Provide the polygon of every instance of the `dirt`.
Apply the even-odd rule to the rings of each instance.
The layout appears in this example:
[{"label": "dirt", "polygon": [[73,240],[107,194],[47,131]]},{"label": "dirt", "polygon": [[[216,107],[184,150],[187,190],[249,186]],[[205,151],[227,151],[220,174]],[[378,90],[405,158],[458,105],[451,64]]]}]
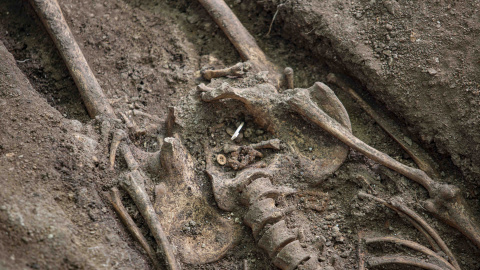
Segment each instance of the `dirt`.
[{"label": "dirt", "polygon": [[[428,1],[420,4],[409,1],[338,1],[321,3],[317,1],[244,1],[227,1],[275,64],[294,68],[296,87],[310,87],[315,81],[324,81],[330,71],[338,73],[379,109],[391,112],[408,137],[422,145],[440,166],[443,181],[460,187],[474,213],[478,216],[478,182],[480,161],[476,153],[479,144],[478,93],[478,2],[458,2]],[[9,52],[0,47],[2,66],[0,70],[0,182],[0,269],[151,269],[151,262],[120,221],[110,205],[108,195],[110,188],[118,185],[118,176],[126,167],[121,158],[113,171],[108,168],[109,133],[101,121],[89,119],[73,81],[48,35],[27,2],[5,0],[0,5],[0,39]],[[200,75],[201,68],[223,68],[239,62],[240,56],[197,1],[81,1],[65,0],[60,3],[68,24],[115,111],[120,112],[137,109],[165,120],[168,106],[178,106],[182,113],[176,130],[181,132],[182,141],[194,159],[195,180],[206,199],[224,217],[242,228],[240,242],[218,261],[202,265],[184,265],[184,269],[242,269],[245,261],[250,269],[276,269],[266,253],[256,246],[250,229],[240,225],[243,211],[227,212],[216,208],[210,180],[204,172],[206,163],[203,143],[217,149],[230,140],[230,131],[243,122],[251,134],[236,143],[241,144],[255,143],[276,137],[257,126],[239,102],[205,103],[200,101],[196,86],[204,81]],[[426,240],[409,223],[387,208],[356,196],[359,190],[374,190],[383,198],[399,196],[436,228],[458,259],[463,269],[480,269],[479,251],[460,233],[429,215],[420,204],[429,197],[422,187],[350,150],[348,158],[340,168],[314,188],[299,184],[304,176],[292,166],[292,175],[281,178],[281,183],[303,188],[305,196],[286,196],[279,206],[295,207],[285,218],[288,227],[301,230],[306,243],[315,246],[322,265],[332,265],[337,269],[357,269],[358,231],[378,235],[393,235],[427,244]],[[355,104],[347,94],[332,86],[349,113],[353,134],[372,146],[411,166],[416,166],[405,152]],[[165,131],[163,127],[145,135],[129,138],[137,147],[150,152],[158,150]],[[153,246],[154,241],[132,201],[125,195],[123,199],[130,213]],[[368,247],[368,254],[392,254],[400,250],[391,244]],[[263,158],[256,158],[257,163],[268,162],[278,152],[262,149]],[[137,126],[146,126],[153,121],[147,118],[134,117]],[[146,188],[152,197],[154,192],[153,184]],[[233,170],[223,167],[227,175],[234,175]],[[382,269],[414,269],[397,266]]]}]

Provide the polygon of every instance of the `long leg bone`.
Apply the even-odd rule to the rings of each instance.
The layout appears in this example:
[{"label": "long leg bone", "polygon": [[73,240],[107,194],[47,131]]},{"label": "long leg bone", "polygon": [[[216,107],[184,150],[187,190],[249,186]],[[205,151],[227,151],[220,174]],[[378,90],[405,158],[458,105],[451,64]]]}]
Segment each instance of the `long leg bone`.
[{"label": "long leg bone", "polygon": [[105,115],[115,120],[115,114],[104,94],[99,84],[89,66],[84,56],[74,38],[64,18],[57,0],[30,0],[30,2],[35,9],[38,15],[47,29],[69,70],[78,88],[84,103],[91,118],[94,118],[99,115]]}]

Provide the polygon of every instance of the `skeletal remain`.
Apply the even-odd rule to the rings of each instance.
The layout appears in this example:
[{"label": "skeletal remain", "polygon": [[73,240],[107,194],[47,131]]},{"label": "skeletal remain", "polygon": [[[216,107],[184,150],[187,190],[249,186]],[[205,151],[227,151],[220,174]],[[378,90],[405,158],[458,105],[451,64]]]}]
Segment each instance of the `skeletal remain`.
[{"label": "skeletal remain", "polygon": [[438,177],[439,175],[435,168],[436,167],[434,162],[418,145],[413,142],[407,143],[404,138],[405,137],[395,124],[387,117],[378,112],[373,108],[356,92],[339,79],[333,73],[327,74],[327,82],[335,84],[350,95],[364,111],[372,117],[378,125],[402,147],[415,162],[421,170],[425,171],[430,177]]},{"label": "skeletal remain", "polygon": [[[265,149],[281,150],[280,149],[280,145],[281,141],[278,139],[269,139],[271,140],[263,141],[259,142],[259,143],[251,144],[248,146],[256,150]],[[229,153],[234,152],[239,150],[241,146],[228,144],[225,144],[223,150],[225,153]]]},{"label": "skeletal remain", "polygon": [[212,18],[222,30],[239,53],[241,58],[245,62],[249,61],[252,65],[252,69],[257,72],[260,71],[268,71],[269,81],[278,88],[280,87],[281,74],[278,68],[269,61],[264,53],[258,45],[252,36],[242,24],[228,6],[223,0],[198,0],[204,7]]},{"label": "skeletal remain", "polygon": [[227,161],[226,157],[224,155],[220,154],[218,154],[216,159],[218,164],[223,165],[225,165]]},{"label": "skeletal remain", "polygon": [[99,115],[105,115],[115,120],[115,114],[104,94],[99,84],[89,66],[84,56],[74,38],[64,18],[57,0],[29,0],[52,38],[64,61],[77,86],[84,103],[91,118],[94,118]]},{"label": "skeletal remain", "polygon": [[[270,132],[274,132],[276,127],[271,108],[275,106],[275,100],[286,103],[289,108],[303,116],[304,118],[325,130],[350,147],[360,152],[371,159],[403,175],[420,184],[426,188],[431,198],[425,205],[426,209],[450,225],[456,228],[466,236],[480,248],[480,229],[476,220],[474,220],[458,188],[445,184],[440,184],[434,181],[423,171],[404,165],[385,154],[369,146],[354,136],[349,129],[338,123],[338,119],[334,119],[322,110],[322,106],[311,101],[312,89],[295,89],[286,91],[279,96],[275,90],[280,85],[278,79],[270,79],[273,86],[259,85],[255,88],[237,89],[224,85],[213,89],[200,84],[198,89],[203,92],[202,99],[209,102],[227,98],[236,99],[243,102],[248,111],[254,116],[258,124],[266,127]],[[261,50],[256,44],[253,38],[241,24],[223,0],[199,0],[234,45],[244,61],[250,60],[254,67],[260,70],[272,70],[278,78],[278,68],[272,67]],[[333,106],[339,104],[328,100],[327,105]],[[323,94],[329,92],[324,90],[319,93]]]},{"label": "skeletal remain", "polygon": [[375,161],[403,175],[420,184],[426,188],[431,198],[425,204],[426,209],[447,223],[460,231],[480,248],[480,230],[477,223],[467,209],[467,205],[462,197],[458,188],[451,185],[438,183],[431,179],[424,171],[404,165],[387,155],[373,148],[354,136],[351,132],[328,115],[312,102],[307,89],[296,90],[293,97],[287,101],[292,108],[310,121],[319,126],[349,146]]},{"label": "skeletal remain", "polygon": [[435,264],[429,263],[415,258],[403,256],[398,255],[400,256],[390,256],[374,257],[370,259],[368,263],[370,267],[381,266],[381,265],[392,264],[397,264],[408,265],[418,267],[423,269],[432,270],[444,270],[446,269]]},{"label": "skeletal remain", "polygon": [[158,216],[155,211],[153,206],[149,199],[144,187],[144,174],[139,170],[139,166],[127,145],[121,145],[121,149],[130,171],[126,176],[121,183],[122,188],[126,190],[132,198],[149,227],[151,232],[155,239],[162,255],[165,257],[167,269],[172,270],[181,269],[180,266],[175,257],[175,252],[162,227]]},{"label": "skeletal remain", "polygon": [[110,160],[110,168],[113,169],[114,167],[116,154],[118,147],[123,139],[127,137],[126,133],[122,130],[118,129],[113,134],[112,142],[111,144],[109,162]]},{"label": "skeletal remain", "polygon": [[[291,113],[285,110],[285,105],[292,107],[289,103],[292,99],[296,91],[303,91],[301,89],[287,90],[280,94],[276,90],[271,84],[260,84],[254,87],[246,88],[238,88],[232,87],[227,83],[220,84],[220,86],[213,88],[200,84],[197,88],[201,93],[202,99],[207,102],[211,102],[229,98],[241,101],[245,106],[248,112],[254,117],[254,121],[261,127],[279,136],[285,136],[285,138],[278,138],[287,142],[290,138],[299,136],[298,132],[291,129],[299,123],[282,121],[274,116]],[[304,153],[296,146],[291,146],[292,150],[297,153],[303,167],[302,170],[312,177],[312,182],[320,181],[323,177],[335,171],[344,161],[348,153],[348,149],[328,134],[325,134],[320,130],[314,137],[304,137],[304,140],[309,142],[314,146],[321,142],[323,143],[321,147],[314,147],[320,151],[314,159],[306,153]],[[332,90],[322,83],[317,83],[308,89],[303,89],[312,93],[316,98],[321,107],[344,125],[347,130],[351,129],[349,117],[341,103],[335,95]]]},{"label": "skeletal remain", "polygon": [[229,76],[240,77],[244,76],[247,71],[251,68],[251,64],[248,62],[240,62],[235,65],[228,68],[215,70],[202,70],[202,76],[207,80],[211,80],[212,78],[216,78]]},{"label": "skeletal remain", "polygon": [[432,250],[415,242],[394,237],[368,237],[364,238],[367,245],[368,244],[386,242],[392,243],[396,245],[404,246],[422,253],[426,255],[434,258],[443,264],[443,266],[451,270],[458,270],[459,268],[454,267],[452,264]]},{"label": "skeletal remain", "polygon": [[249,208],[244,217],[244,223],[251,228],[254,236],[258,242],[258,246],[265,250],[272,259],[274,264],[279,268],[283,270],[292,270],[301,265],[303,269],[318,269],[318,261],[315,256],[301,246],[300,242],[297,238],[297,234],[287,228],[283,218],[288,209],[281,209],[276,206],[275,202],[278,197],[287,195],[296,192],[294,189],[282,186],[274,186],[271,181],[271,177],[269,169],[257,170],[259,169],[247,169],[238,174],[236,178],[230,179],[226,179],[219,177],[211,161],[211,151],[206,148],[207,158],[207,172],[212,180],[215,198],[220,207],[224,209],[232,209],[237,203],[234,198],[239,196],[230,196],[234,194],[241,194],[240,202]]},{"label": "skeletal remain", "polygon": [[[131,118],[125,113],[121,112],[118,114],[120,114],[125,123],[127,127],[133,135],[137,137],[143,135],[152,133],[158,129],[158,125],[154,124],[150,124],[145,127],[138,127],[138,126],[133,119],[129,119]],[[149,114],[142,113],[144,114],[144,116]],[[152,118],[154,118],[153,115]]]},{"label": "skeletal remain", "polygon": [[[434,249],[438,246],[448,257],[449,260],[448,265],[453,268],[459,270],[460,267],[455,257],[451,251],[445,243],[441,238],[437,231],[432,227],[421,217],[402,203],[398,198],[394,199],[389,202],[374,196],[368,194],[363,192],[359,192],[358,195],[361,198],[369,198],[381,203],[395,211],[400,215],[406,217],[408,221],[418,229],[421,233],[425,235],[430,244]],[[415,249],[421,249],[420,247],[416,246]],[[386,238],[390,241],[394,241],[389,238]]]},{"label": "skeletal remain", "polygon": [[234,169],[235,170],[240,170],[244,168],[251,163],[257,158],[255,157],[263,157],[262,153],[248,146],[241,146],[241,147],[231,154],[231,156],[228,160],[228,165]]},{"label": "skeletal remain", "polygon": [[152,261],[156,269],[162,269],[161,266],[156,257],[154,249],[149,245],[147,241],[138,228],[133,220],[128,213],[123,204],[121,200],[119,191],[115,186],[111,191],[110,201],[112,205],[122,221],[124,223],[128,230],[140,244]]},{"label": "skeletal remain", "polygon": [[285,68],[284,72],[286,84],[287,89],[293,89],[294,87],[294,78],[293,69],[289,67]]}]

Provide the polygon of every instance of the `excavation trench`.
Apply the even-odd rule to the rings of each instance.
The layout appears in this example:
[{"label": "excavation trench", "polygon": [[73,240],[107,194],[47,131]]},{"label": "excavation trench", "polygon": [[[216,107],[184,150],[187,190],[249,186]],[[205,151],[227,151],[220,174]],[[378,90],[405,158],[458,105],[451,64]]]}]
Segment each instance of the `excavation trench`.
[{"label": "excavation trench", "polygon": [[[129,234],[110,206],[109,189],[119,185],[117,173],[109,169],[108,126],[88,119],[73,82],[47,34],[31,9],[14,1],[0,3],[0,37],[37,93],[31,106],[45,112],[45,120],[38,120],[44,128],[30,128],[30,123],[36,116],[17,109],[23,102],[6,98],[10,92],[1,89],[0,104],[8,136],[2,136],[0,143],[1,169],[9,172],[14,166],[17,179],[35,179],[35,181],[4,181],[6,189],[23,190],[32,196],[2,196],[1,216],[6,221],[0,230],[6,232],[0,239],[1,266],[11,269],[27,266],[82,266],[100,269],[116,268],[143,269],[153,267],[148,256]],[[229,132],[245,122],[240,144],[253,144],[277,138],[256,123],[240,102],[230,101],[219,104],[201,102],[195,89],[198,84],[207,82],[200,78],[201,68],[226,68],[242,60],[234,48],[197,1],[111,1],[103,3],[70,1],[59,3],[74,35],[113,108],[118,111],[142,111],[165,121],[169,105],[181,108],[175,128],[193,159],[195,176],[191,181],[221,216],[242,230],[240,241],[219,260],[202,266],[182,265],[185,269],[232,269],[245,263],[251,269],[276,269],[268,253],[259,248],[249,228],[241,224],[245,211],[228,212],[217,209],[210,179],[204,173],[206,166],[204,147],[208,146],[217,154],[229,155],[219,147],[232,142]],[[475,81],[469,68],[464,82],[460,82],[436,61],[433,54],[447,51],[427,49],[428,57],[419,60],[420,73],[404,73],[411,65],[406,61],[419,54],[421,42],[409,43],[413,31],[420,40],[435,28],[410,28],[404,16],[405,10],[392,14],[388,5],[383,3],[370,4],[368,9],[363,2],[327,4],[321,8],[304,1],[267,1],[245,1],[227,1],[274,65],[293,67],[295,87],[307,88],[317,81],[326,82],[328,73],[348,74],[361,84],[349,84],[353,89],[362,91],[362,85],[389,110],[401,117],[410,128],[404,133],[408,144],[417,142],[431,153],[439,150],[440,154],[434,156],[439,174],[448,182],[461,188],[472,208],[479,209],[475,199],[478,187],[466,177],[475,172],[477,162],[464,142],[469,135],[476,144],[476,118],[467,118],[477,103],[455,109],[465,96],[473,93],[475,88],[450,101],[444,101],[458,92],[445,92],[443,88],[455,82],[459,88]],[[425,238],[409,222],[372,201],[359,198],[356,194],[361,190],[386,198],[401,196],[406,204],[420,214],[436,229],[465,269],[475,269],[479,263],[468,240],[448,226],[431,217],[418,202],[428,198],[427,192],[419,185],[367,159],[356,151],[350,151],[346,161],[335,173],[325,178],[316,188],[306,188],[304,173],[294,170],[296,160],[289,161],[293,172],[290,176],[275,175],[271,184],[301,191],[276,202],[279,208],[292,209],[281,221],[300,241],[315,248],[320,263],[342,269],[354,269],[357,264],[358,231],[366,231],[379,237],[395,234],[414,241]],[[408,154],[375,123],[347,93],[329,84],[345,106],[350,118],[354,135],[405,164],[416,166]],[[38,193],[52,203],[38,205],[38,213],[53,206],[52,219],[66,221],[51,225],[47,219],[24,213],[24,228],[17,217],[22,213],[14,205],[33,205]],[[187,210],[183,214],[181,227],[171,237],[186,235],[192,239],[207,226],[208,218],[198,218]],[[153,136],[142,134],[129,138],[129,142],[142,150],[152,152],[160,149],[165,129],[159,128]],[[128,212],[150,245],[155,245],[144,220],[124,191],[120,196]],[[367,247],[368,254],[378,256],[399,251],[393,244]],[[145,183],[147,195],[154,199],[159,177],[150,173]],[[301,117],[293,113],[289,116],[306,127],[295,132],[311,135],[312,129]],[[255,162],[271,162],[279,150],[262,149],[263,157]],[[132,112],[131,117],[139,127],[147,128],[152,121]],[[462,123],[450,124],[458,113],[470,123],[473,129],[465,129]],[[76,234],[73,247],[56,234],[65,229],[64,235]],[[317,150],[306,143],[298,147],[306,155],[313,156]],[[235,171],[212,161],[227,176],[234,177]],[[119,171],[128,169],[120,155],[114,168]],[[444,107],[431,107],[432,102],[445,103],[453,115],[443,113]],[[397,59],[392,44],[385,41],[386,32],[397,45]],[[450,155],[463,174],[450,164],[444,155]],[[421,90],[435,88],[428,98],[421,96]],[[38,186],[44,180],[53,192],[46,192]],[[384,43],[380,57],[376,58],[375,46]],[[411,18],[421,18],[426,15],[410,11]],[[40,156],[52,147],[56,148],[45,159]],[[451,127],[441,131],[437,121]],[[59,248],[64,250],[57,259],[53,256]],[[46,222],[33,226],[36,217]],[[388,49],[394,62],[389,67]],[[407,36],[406,44],[395,40]],[[419,103],[411,100],[415,95],[420,95]],[[456,29],[457,21],[452,21],[449,27]],[[20,143],[37,148],[31,151]],[[34,144],[40,137],[47,142]],[[449,7],[460,11],[465,6]],[[365,39],[354,41],[357,34]],[[419,240],[421,244],[428,245],[428,240]],[[72,247],[79,253],[73,258]],[[409,3],[399,2],[402,9]],[[473,22],[471,33],[477,31]],[[14,136],[24,133],[18,141]],[[412,47],[411,55],[404,53]],[[457,136],[462,127],[465,133]],[[50,146],[48,140],[57,142]]]}]

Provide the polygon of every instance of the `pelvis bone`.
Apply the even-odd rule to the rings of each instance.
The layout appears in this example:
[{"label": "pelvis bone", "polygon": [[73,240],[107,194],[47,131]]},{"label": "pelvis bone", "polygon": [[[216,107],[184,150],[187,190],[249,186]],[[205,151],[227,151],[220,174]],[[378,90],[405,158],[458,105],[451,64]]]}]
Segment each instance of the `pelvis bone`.
[{"label": "pelvis bone", "polygon": [[[200,84],[197,89],[202,92],[202,101],[211,102],[223,99],[233,99],[241,101],[259,126],[274,134],[278,138],[287,144],[290,152],[298,157],[298,169],[303,172],[303,177],[311,184],[316,184],[336,170],[346,159],[348,152],[348,147],[332,136],[321,129],[296,118],[292,114],[308,115],[308,111],[318,107],[346,128],[351,131],[350,119],[344,107],[330,88],[322,83],[318,82],[308,89],[291,89],[279,94],[273,85],[266,83],[247,88],[236,88],[224,83],[214,88]],[[309,129],[304,129],[306,124]]]}]

